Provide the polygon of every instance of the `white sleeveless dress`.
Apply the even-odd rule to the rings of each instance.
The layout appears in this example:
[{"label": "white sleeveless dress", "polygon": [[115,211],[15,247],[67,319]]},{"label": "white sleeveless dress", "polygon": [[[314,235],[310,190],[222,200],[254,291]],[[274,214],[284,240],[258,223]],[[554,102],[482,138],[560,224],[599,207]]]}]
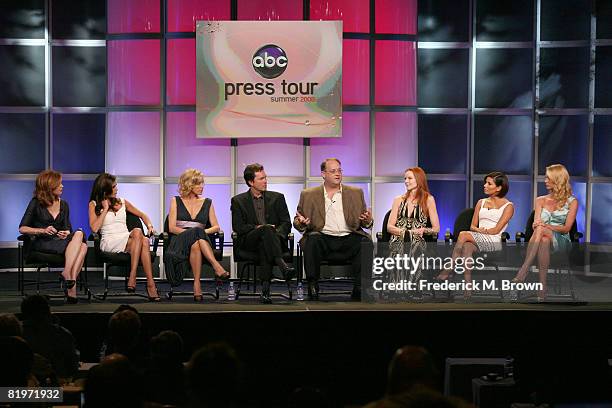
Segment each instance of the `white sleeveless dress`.
[{"label": "white sleeveless dress", "polygon": [[130,233],[128,230],[126,220],[126,210],[124,201],[118,197],[119,202],[122,204],[120,209],[116,212],[108,211],[104,219],[100,230],[102,237],[100,244],[100,251],[114,253],[125,252]]},{"label": "white sleeveless dress", "polygon": [[[506,230],[508,223],[498,234],[485,234],[477,232],[470,232],[474,239],[480,252],[490,252],[502,250],[501,241],[501,234]],[[508,202],[499,208],[493,208],[489,209],[483,206],[488,199],[481,200],[481,205],[479,213],[479,218],[478,227],[483,228],[491,229],[496,226],[503,214],[505,207],[514,203]]]}]

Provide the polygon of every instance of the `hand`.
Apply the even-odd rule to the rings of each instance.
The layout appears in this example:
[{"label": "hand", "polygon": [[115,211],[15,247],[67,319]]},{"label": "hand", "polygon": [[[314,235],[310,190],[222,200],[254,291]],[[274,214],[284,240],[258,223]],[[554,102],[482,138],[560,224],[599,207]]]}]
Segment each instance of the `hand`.
[{"label": "hand", "polygon": [[61,239],[65,239],[70,235],[70,231],[68,230],[62,230],[57,232],[57,236]]},{"label": "hand", "polygon": [[148,235],[151,236],[156,235],[156,232],[154,227],[151,223],[150,225],[147,225]]},{"label": "hand", "polygon": [[311,222],[310,218],[304,217],[298,210],[297,215],[297,220],[300,224],[308,226]]},{"label": "hand", "polygon": [[108,211],[109,210],[110,204],[108,199],[105,199],[101,202],[102,208],[104,211]]},{"label": "hand", "polygon": [[47,235],[53,236],[54,235],[58,232],[53,226],[49,225],[48,227],[44,228],[42,234]]},{"label": "hand", "polygon": [[419,228],[415,229],[412,229],[411,231],[413,235],[423,236],[422,235],[424,234],[425,228]]},{"label": "hand", "polygon": [[372,220],[372,216],[371,211],[372,210],[368,209],[366,211],[362,213],[359,217],[360,221],[364,222],[367,224],[369,224]]}]

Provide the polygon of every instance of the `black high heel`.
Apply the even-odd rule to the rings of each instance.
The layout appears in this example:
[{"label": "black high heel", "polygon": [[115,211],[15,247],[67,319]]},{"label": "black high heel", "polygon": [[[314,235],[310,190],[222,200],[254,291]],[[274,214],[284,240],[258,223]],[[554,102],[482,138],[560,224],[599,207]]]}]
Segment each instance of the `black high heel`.
[{"label": "black high heel", "polygon": [[149,302],[161,302],[161,298],[159,295],[155,296],[154,297],[150,296],[149,292],[149,288],[147,285],[146,290],[147,298]]},{"label": "black high heel", "polygon": [[199,295],[194,295],[193,300],[197,303],[201,303],[203,300],[203,295],[201,294]]},{"label": "black high heel", "polygon": [[77,304],[78,302],[78,298],[76,297],[72,297],[67,295],[66,298],[66,303],[69,304]]},{"label": "black high heel", "polygon": [[229,280],[230,276],[230,273],[226,271],[221,275],[217,275],[215,274],[216,279],[221,281],[225,281]]}]

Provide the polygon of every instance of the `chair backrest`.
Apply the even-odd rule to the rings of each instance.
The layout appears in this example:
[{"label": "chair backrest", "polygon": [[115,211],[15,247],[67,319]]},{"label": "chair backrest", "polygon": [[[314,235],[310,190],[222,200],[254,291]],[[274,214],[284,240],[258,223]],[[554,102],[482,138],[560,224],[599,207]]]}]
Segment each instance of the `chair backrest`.
[{"label": "chair backrest", "polygon": [[453,239],[455,242],[458,238],[460,232],[465,231],[470,231],[471,222],[474,214],[474,208],[467,208],[462,210],[460,214],[456,217],[453,228]]},{"label": "chair backrest", "polygon": [[[525,227],[525,241],[528,242],[531,238],[533,234],[533,225],[535,214],[535,210],[532,210],[527,220]],[[571,242],[578,242],[577,235],[578,230],[577,229],[577,224],[576,219],[571,227],[569,233]]]},{"label": "chair backrest", "polygon": [[381,242],[389,242],[390,238],[390,235],[387,229],[387,226],[391,211],[390,209],[385,215],[382,226],[382,237]]}]

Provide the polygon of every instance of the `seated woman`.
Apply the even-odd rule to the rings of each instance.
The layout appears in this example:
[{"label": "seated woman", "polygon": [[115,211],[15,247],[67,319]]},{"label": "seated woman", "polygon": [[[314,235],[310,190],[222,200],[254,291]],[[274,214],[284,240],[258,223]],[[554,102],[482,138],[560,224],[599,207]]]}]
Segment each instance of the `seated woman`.
[{"label": "seated woman", "polygon": [[164,260],[167,277],[173,285],[179,285],[190,266],[194,277],[193,289],[194,293],[194,301],[198,302],[202,301],[202,295],[200,281],[202,262],[202,256],[210,263],[217,278],[226,280],[230,275],[215,258],[208,235],[220,231],[211,198],[201,198],[204,182],[204,176],[200,171],[193,169],[188,169],[179,176],[179,195],[171,199],[168,221],[169,232],[176,235],[165,252]]},{"label": "seated woman", "polygon": [[[491,172],[484,177],[484,193],[489,197],[479,200],[476,204],[469,231],[460,231],[452,256],[453,261],[458,257],[471,258],[475,252],[491,252],[501,250],[501,237],[514,213],[513,203],[505,198],[509,188],[508,178],[503,172]],[[445,270],[435,279],[440,280],[447,280],[451,274],[452,270]],[[470,264],[465,264],[465,280],[468,284],[471,280],[471,268],[466,267]],[[466,291],[464,296],[471,297],[471,291]]]},{"label": "seated woman", "polygon": [[[387,226],[387,230],[391,237],[389,243],[390,257],[394,257],[398,254],[402,255],[407,253],[412,257],[419,257],[425,251],[425,235],[435,235],[441,230],[434,197],[429,192],[426,175],[420,166],[406,169],[404,177],[406,193],[395,198],[393,202]],[[418,282],[422,274],[422,270],[418,269],[408,277],[409,282]],[[398,282],[406,278],[399,269],[391,279]],[[405,248],[405,242],[408,242],[408,248]]]},{"label": "seated woman", "polygon": [[148,238],[144,235],[141,228],[135,228],[130,232],[127,227],[127,211],[141,218],[146,224],[149,233],[154,233],[155,231],[149,217],[128,201],[117,197],[117,188],[116,177],[107,173],[102,173],[95,179],[92,189],[89,205],[89,220],[91,229],[94,233],[100,231],[102,235],[100,249],[104,252],[116,253],[129,252],[131,259],[131,264],[127,286],[128,293],[135,293],[136,283],[136,275],[138,266],[141,261],[147,280],[147,296],[149,301],[160,302],[155,283],[153,279],[152,268]]},{"label": "seated woman", "polygon": [[533,227],[533,234],[529,242],[525,259],[513,282],[523,282],[526,278],[529,268],[537,257],[539,273],[539,281],[543,285],[538,294],[538,300],[544,300],[546,296],[546,281],[550,257],[550,247],[552,243],[553,251],[562,250],[568,248],[571,242],[569,232],[575,221],[578,208],[578,201],[572,194],[572,189],[569,181],[570,177],[565,167],[559,163],[546,167],[545,185],[549,194],[536,198]]},{"label": "seated woman", "polygon": [[19,233],[36,236],[32,243],[32,250],[40,252],[55,254],[63,254],[65,258],[64,270],[61,275],[64,281],[66,293],[66,302],[71,303],[77,303],[76,290],[76,280],[84,262],[87,251],[87,246],[84,242],[84,234],[80,230],[73,233],[69,217],[69,210],[68,203],[60,198],[63,191],[62,178],[61,174],[52,170],[46,170],[38,174],[34,194],[20,222]]}]

